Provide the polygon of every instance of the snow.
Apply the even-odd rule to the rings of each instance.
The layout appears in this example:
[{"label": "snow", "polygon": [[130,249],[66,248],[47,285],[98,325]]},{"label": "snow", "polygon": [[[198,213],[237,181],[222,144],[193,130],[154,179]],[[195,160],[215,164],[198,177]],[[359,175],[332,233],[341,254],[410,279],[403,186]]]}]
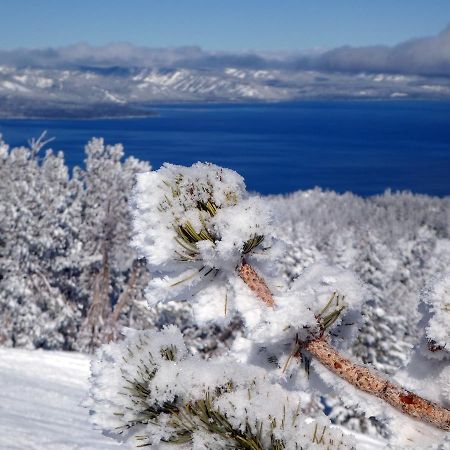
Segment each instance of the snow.
[{"label": "snow", "polygon": [[[235,172],[211,164],[197,163],[189,168],[165,163],[159,170],[139,175],[134,195],[134,245],[139,253],[146,258],[152,278],[147,288],[147,296],[151,307],[163,301],[189,299],[197,322],[223,320],[227,310],[239,312],[246,327],[246,336],[252,345],[238,347],[237,352],[242,366],[234,366],[232,372],[237,375],[246,364],[263,367],[278,380],[263,394],[256,381],[254,385],[233,379],[202,384],[207,390],[230,384],[236,388],[219,396],[232,406],[228,411],[220,402],[220,409],[238,422],[257,425],[265,422],[255,411],[261,412],[257,398],[282,397],[281,392],[274,392],[287,386],[292,396],[310,393],[309,380],[305,380],[299,367],[289,366],[290,359],[302,348],[292,350],[292,342],[304,342],[324,335],[338,348],[349,347],[357,333],[362,313],[374,306],[379,318],[384,318],[384,311],[370,298],[371,293],[352,272],[320,262],[310,265],[289,285],[269,269],[267,255],[284,240],[277,231],[282,228],[281,220],[260,197],[247,195],[243,179]],[[385,426],[392,434],[391,443],[402,445],[429,445],[445,438],[445,433],[414,422],[401,415],[401,421],[408,425],[398,432],[397,414],[376,398],[355,390],[352,386],[313,362],[314,372],[350,407],[382,420],[389,419]],[[448,340],[447,311],[447,282],[439,287],[427,298],[436,323],[430,322],[428,336],[444,348]],[[181,401],[195,391],[192,380],[188,380],[189,389],[180,392],[178,385],[190,370],[178,367],[176,382],[156,383],[156,375],[149,388],[158,395],[150,401],[175,401],[175,397],[164,397],[165,389]],[[256,264],[251,276],[254,282],[259,275],[267,281],[267,288],[273,296],[273,310],[267,312],[267,305],[257,301],[254,290],[241,268]],[[93,383],[99,393],[105,389],[106,399],[99,394],[93,409],[101,416],[111,396],[111,385],[118,376],[101,376],[106,370],[100,369],[93,374],[107,383]],[[296,431],[283,428],[283,435],[276,438],[286,443],[308,444],[308,435],[297,437]],[[241,389],[255,389],[245,406],[246,415],[240,414],[239,402],[242,397]],[[142,423],[133,417],[128,417],[128,411],[134,411],[135,398],[122,415],[126,424]],[[275,411],[273,402],[269,402],[271,408],[262,412],[266,418],[277,418],[278,424],[284,417]],[[416,231],[420,242],[427,242],[431,235],[425,226]],[[391,266],[385,251],[373,257]],[[170,437],[171,433],[162,424],[157,434]],[[420,245],[415,245],[413,257],[427,251]],[[162,364],[158,369],[165,381],[173,374],[166,373]],[[152,442],[154,430],[147,427],[148,442]],[[264,436],[270,443],[275,436],[270,432]],[[120,380],[112,392],[119,392],[122,385]],[[110,432],[118,427],[109,425],[105,429]],[[409,244],[402,235],[401,242],[409,248]],[[346,247],[347,239],[340,241],[340,247]],[[404,271],[403,277],[411,277],[410,272]],[[282,366],[284,375],[280,378],[279,370]],[[268,258],[276,262],[276,254]],[[247,358],[241,358],[247,348]],[[269,380],[261,378],[261,385]],[[121,405],[122,397],[114,405]],[[264,239],[264,248],[258,247]],[[120,419],[113,417],[114,425]],[[148,379],[141,382],[147,387]],[[107,417],[111,414],[108,406]]]},{"label": "snow", "polygon": [[397,82],[405,82],[407,81],[409,77],[406,77],[402,75],[392,75],[382,74],[378,74],[373,77],[373,81],[378,82],[386,81]]},{"label": "snow", "polygon": [[44,78],[40,77],[35,80],[35,84],[38,88],[45,89],[53,87],[53,86],[55,83],[55,81],[53,79],[49,78]]},{"label": "snow", "polygon": [[108,100],[117,103],[122,103],[120,104],[126,103],[126,102],[117,96],[110,93],[109,91],[105,90],[104,89],[105,100]]},{"label": "snow", "polygon": [[[139,174],[134,194],[134,234],[132,242],[139,254],[145,257],[153,278],[147,289],[147,295],[150,305],[163,301],[193,297],[205,288],[212,285],[223,286],[231,279],[236,277],[235,269],[240,262],[243,254],[256,261],[269,260],[269,254],[273,255],[276,248],[273,232],[271,213],[264,201],[257,197],[249,197],[242,178],[236,172],[210,164],[197,163],[190,167],[165,164],[157,171]],[[230,294],[234,292],[232,286],[227,286]],[[234,306],[231,296],[229,306]]]},{"label": "snow", "polygon": [[442,357],[449,352],[450,344],[450,330],[448,325],[450,318],[450,272],[448,272],[430,288],[429,292],[424,297],[424,301],[430,306],[431,314],[427,329],[427,337],[436,343],[441,349],[446,351],[442,353]]},{"label": "snow", "polygon": [[[327,417],[320,413],[313,418],[308,417],[302,406],[309,400],[307,394],[286,389],[261,368],[237,362],[228,356],[206,360],[188,353],[181,333],[174,325],[160,331],[150,330],[141,331],[126,329],[124,341],[107,344],[101,347],[93,364],[89,404],[94,413],[90,418],[94,424],[121,441],[138,439],[142,444],[150,444],[159,450],[161,440],[170,440],[187,434],[193,438],[193,449],[210,448],[220,450],[234,443],[235,432],[219,432],[221,419],[217,420],[217,414],[224,414],[233,430],[241,430],[244,422],[253,436],[258,436],[264,448],[270,448],[274,438],[284,441],[287,450],[301,447],[310,448],[315,439],[318,428],[322,443],[318,448],[325,448],[327,443],[338,442],[341,449],[355,448],[355,436],[331,425]],[[209,430],[205,429],[205,421],[199,422],[194,412],[197,402],[205,401],[214,413],[208,414],[209,422],[216,424]]]},{"label": "snow", "polygon": [[17,75],[13,77],[14,79],[23,84],[25,84],[28,80],[28,75],[24,74],[25,75]]},{"label": "snow", "polygon": [[[450,244],[447,212],[449,200],[403,193],[395,196],[389,193],[365,201],[350,194],[322,193],[319,189],[282,198],[259,198],[246,192],[242,178],[234,172],[202,163],[189,168],[169,165],[147,174],[148,166],[131,157],[122,162],[122,145],[106,146],[101,138],[87,144],[86,172],[77,171],[71,179],[61,154],[47,153],[43,159],[38,154],[42,137],[27,147],[10,150],[0,141],[1,185],[7,194],[0,207],[9,232],[1,261],[0,318],[0,343],[7,345],[79,350],[96,347],[109,336],[110,328],[95,328],[102,320],[89,321],[67,306],[67,300],[88,304],[96,294],[86,282],[103,259],[99,250],[83,254],[83,248],[98,248],[99,239],[109,246],[111,277],[104,285],[114,287],[111,300],[126,292],[136,255],[128,246],[131,231],[128,201],[134,174],[141,171],[134,198],[135,244],[147,258],[153,279],[147,292],[152,303],[173,298],[188,300],[196,323],[233,321],[233,310],[239,312],[247,329],[234,329],[235,336],[243,335],[232,348],[233,356],[242,363],[260,366],[252,369],[252,375],[264,368],[277,386],[267,389],[261,378],[254,396],[253,420],[259,420],[258,395],[277,398],[288,387],[293,395],[311,395],[316,388],[326,401],[330,389],[323,390],[308,380],[298,364],[288,364],[294,353],[291,343],[326,330],[334,347],[348,347],[354,336],[342,336],[357,330],[355,318],[364,313],[360,337],[344,354],[358,362],[362,359],[393,376],[400,385],[442,405],[450,404],[448,360],[449,278],[441,278],[450,265]],[[77,370],[82,357],[72,354],[66,362],[48,358],[64,354],[36,352],[28,362],[16,356],[2,359],[0,383],[6,386],[0,416],[6,423],[0,448],[23,448],[24,440],[39,439],[43,426],[28,429],[28,424],[41,421],[59,428],[58,432],[47,431],[47,439],[69,439],[79,449],[86,441],[65,433],[64,424],[72,423],[80,432],[86,425],[78,405],[86,386],[87,369]],[[205,363],[192,346],[188,331],[186,345],[196,356],[180,361],[178,380],[171,382],[171,392],[194,393],[217,384],[204,379],[210,375],[209,368],[225,360]],[[144,289],[150,275],[142,268],[129,318],[124,314],[114,331],[125,325],[140,329],[160,328],[168,322],[160,304],[146,316],[143,310]],[[244,257],[266,281],[276,303],[272,309],[259,300],[235,270]],[[338,395],[383,419],[379,406],[374,412],[369,398],[355,396],[351,389],[313,363],[311,375],[336,387]],[[355,408],[346,409],[348,415],[339,417],[339,403],[330,414],[340,424],[367,431],[362,413]],[[399,438],[417,431],[402,415],[388,426]],[[117,380],[108,376],[105,380],[105,412],[112,413],[109,403],[117,392]],[[65,276],[67,269],[80,267],[87,277]],[[418,292],[427,281],[431,287],[422,291],[420,313],[425,315],[419,325]],[[159,370],[160,378],[166,380],[178,372]],[[10,428],[22,432],[19,440],[6,434]],[[418,433],[438,442],[438,438],[422,428]],[[314,401],[306,414],[313,420],[316,416]],[[239,367],[230,361],[221,376]],[[51,448],[52,443],[41,439],[37,448]],[[239,396],[232,394],[234,404],[240,412]],[[202,348],[207,340],[195,329]],[[175,322],[183,324],[185,319],[174,312]],[[387,431],[388,425],[381,425],[371,431]],[[80,222],[80,207],[84,210],[85,222]],[[99,223],[108,232],[99,236]],[[220,340],[220,334],[211,327],[214,338]],[[78,396],[68,393],[71,388],[77,389]],[[192,375],[198,370],[201,375],[195,381]],[[235,388],[249,388],[242,381]],[[199,442],[206,442],[206,436],[197,436]],[[161,367],[173,364],[163,360]]]},{"label": "snow", "polygon": [[[94,430],[89,422],[88,411],[81,406],[87,395],[90,358],[86,355],[72,352],[57,352],[0,348],[0,384],[3,388],[0,392],[0,450],[63,450],[130,449],[135,448],[131,443],[122,445]],[[372,450],[384,448],[380,442],[367,436],[357,435],[358,450]]]},{"label": "snow", "polygon": [[21,84],[14,83],[10,81],[3,81],[3,83],[1,84],[5,89],[9,90],[23,92],[21,93],[29,92],[29,89],[25,87],[20,85]]},{"label": "snow", "polygon": [[425,90],[433,92],[448,92],[448,87],[440,85],[421,85],[421,87]]},{"label": "snow", "polygon": [[121,103],[126,104],[141,105],[156,102],[204,102],[217,101],[221,102],[298,100],[304,98],[355,98],[375,97],[380,98],[423,97],[427,98],[443,97],[448,98],[450,91],[448,81],[439,80],[439,84],[433,84],[425,77],[405,77],[401,75],[375,74],[362,74],[356,75],[305,70],[293,71],[281,68],[277,69],[257,70],[246,68],[225,67],[213,67],[203,70],[189,66],[176,68],[162,67],[122,67],[120,73],[114,70],[103,73],[95,73],[87,69],[79,67],[72,70],[31,67],[26,68],[0,67],[0,90],[7,95],[15,94],[15,101],[5,104],[1,112],[4,117],[15,115],[37,115],[36,109],[27,107],[33,101],[40,102],[40,111],[45,107],[49,98],[68,112],[78,111],[81,104],[86,108],[95,108],[96,102],[107,103],[114,110],[122,110]]},{"label": "snow", "polygon": [[[88,420],[88,411],[80,405],[87,395],[89,368],[89,356],[77,353],[44,351],[0,348],[0,430],[0,450],[89,450],[102,449],[106,450],[121,447],[115,441],[102,435],[99,431],[93,429]],[[122,446],[122,448],[133,448],[131,444]]]}]

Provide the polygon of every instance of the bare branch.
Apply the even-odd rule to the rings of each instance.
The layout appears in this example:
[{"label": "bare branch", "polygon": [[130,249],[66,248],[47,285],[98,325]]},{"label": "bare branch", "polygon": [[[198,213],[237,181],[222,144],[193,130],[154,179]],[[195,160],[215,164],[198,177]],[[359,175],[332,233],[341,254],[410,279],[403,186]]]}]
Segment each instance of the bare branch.
[{"label": "bare branch", "polygon": [[47,134],[47,131],[43,131],[40,136],[36,139],[37,138],[32,138],[32,139],[28,141],[30,149],[33,155],[35,155],[44,147],[51,142],[56,138],[51,138],[45,139]]}]

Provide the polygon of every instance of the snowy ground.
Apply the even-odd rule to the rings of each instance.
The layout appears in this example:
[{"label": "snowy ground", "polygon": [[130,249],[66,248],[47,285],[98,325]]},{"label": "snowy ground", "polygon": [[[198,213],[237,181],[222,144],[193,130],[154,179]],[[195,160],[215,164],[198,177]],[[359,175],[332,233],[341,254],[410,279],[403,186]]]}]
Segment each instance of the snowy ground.
[{"label": "snowy ground", "polygon": [[102,436],[100,432],[93,430],[89,423],[87,410],[80,406],[80,402],[85,398],[88,384],[89,360],[86,356],[74,353],[0,349],[0,450],[7,450],[80,450],[121,448],[113,440]]},{"label": "snowy ground", "polygon": [[[122,448],[133,448],[132,444],[121,446],[93,429],[88,422],[88,412],[80,404],[87,394],[89,367],[89,357],[77,353],[33,351],[0,348],[0,450],[88,450]],[[358,436],[357,450],[372,450],[384,448],[379,442],[364,436]]]}]

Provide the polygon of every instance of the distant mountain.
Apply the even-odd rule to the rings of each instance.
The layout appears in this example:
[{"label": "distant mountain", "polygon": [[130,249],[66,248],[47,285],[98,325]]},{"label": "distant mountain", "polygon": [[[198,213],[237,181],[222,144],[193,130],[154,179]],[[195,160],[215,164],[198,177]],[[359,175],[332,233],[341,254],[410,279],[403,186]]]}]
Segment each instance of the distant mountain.
[{"label": "distant mountain", "polygon": [[148,68],[112,66],[108,67],[82,66],[72,68],[17,67],[0,64],[0,117],[63,117],[67,118],[84,117],[143,116],[152,115],[152,105],[159,103],[205,102],[256,102],[289,101],[305,99],[349,99],[450,98],[450,79],[445,77],[375,73],[343,73],[286,68],[272,69],[260,69],[225,67],[201,69],[197,68]]},{"label": "distant mountain", "polygon": [[450,99],[450,25],[436,35],[415,38],[390,46],[377,45],[361,47],[344,46],[330,49],[289,52],[236,51],[232,52],[204,50],[199,47],[154,48],[137,46],[122,42],[98,46],[82,43],[56,48],[0,50],[0,117],[96,117],[150,115],[153,105],[158,103],[207,102],[258,102],[291,101],[306,99]]}]

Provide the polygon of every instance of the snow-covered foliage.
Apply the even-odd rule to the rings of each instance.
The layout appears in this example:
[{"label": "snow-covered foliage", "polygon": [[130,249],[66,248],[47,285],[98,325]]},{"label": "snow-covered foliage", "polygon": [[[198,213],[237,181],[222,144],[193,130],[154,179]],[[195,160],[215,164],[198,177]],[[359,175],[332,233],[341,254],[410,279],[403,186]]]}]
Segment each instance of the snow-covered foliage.
[{"label": "snow-covered foliage", "polygon": [[[127,443],[121,443],[99,433],[89,422],[89,417],[82,405],[89,389],[90,355],[73,352],[30,350],[0,347],[0,401],[1,407],[0,434],[0,449],[5,450],[22,450],[26,449],[41,450],[89,450],[136,449],[135,441],[131,440]],[[382,441],[363,435],[357,435],[357,442],[356,446],[358,450],[378,450],[383,448]]]},{"label": "snow-covered foliage", "polygon": [[319,335],[325,329],[333,332],[333,339],[338,346],[348,346],[353,341],[359,319],[361,306],[364,300],[364,287],[354,274],[343,269],[328,266],[321,263],[317,263],[308,267],[292,284],[286,291],[275,296],[277,307],[269,314],[265,314],[257,325],[249,329],[249,337],[254,341],[266,345],[270,343],[283,343],[291,344],[295,338],[304,341],[315,335]]},{"label": "snow-covered foliage", "polygon": [[[274,260],[278,244],[273,237],[272,220],[269,210],[261,198],[248,196],[243,180],[236,172],[209,164],[198,163],[189,168],[167,164],[157,171],[139,174],[135,191],[135,212],[133,245],[147,261],[152,277],[147,289],[147,297],[151,307],[162,301],[190,299],[198,322],[232,318],[235,310],[243,311],[244,305],[242,301],[236,302],[236,298],[245,287],[236,278],[236,268],[240,263],[243,256],[257,265],[270,264]],[[222,301],[210,302],[211,294]]]},{"label": "snow-covered foliage", "polygon": [[69,304],[65,298],[71,287],[70,271],[76,270],[76,230],[74,226],[79,215],[78,186],[69,176],[62,153],[47,152],[41,162],[38,158],[38,153],[46,142],[39,140],[30,143],[29,147],[9,149],[4,145],[0,162],[0,191],[1,195],[0,210],[0,341],[9,345],[54,348],[69,348],[74,344],[76,323],[79,312],[76,303]]},{"label": "snow-covered foliage", "polygon": [[[141,266],[133,262],[136,258],[128,243],[130,223],[127,205],[135,173],[149,169],[149,165],[130,158],[122,163],[123,151],[122,146],[105,146],[102,140],[95,139],[86,146],[86,170],[75,168],[71,177],[61,151],[57,155],[50,150],[41,158],[41,149],[48,143],[42,139],[31,142],[29,147],[9,149],[3,144],[0,162],[1,221],[0,270],[0,341],[11,346],[74,349],[88,349],[94,339],[102,339],[86,325],[89,317],[95,317],[97,328],[124,294],[128,297],[121,313],[125,324],[130,318],[124,317],[133,297],[138,302],[146,281],[146,275]],[[107,330],[103,329],[103,337]]]},{"label": "snow-covered foliage", "polygon": [[[323,336],[350,361],[367,363],[393,376],[401,385],[442,405],[449,406],[448,341],[448,268],[450,264],[450,200],[417,195],[388,193],[368,199],[314,190],[285,197],[263,198],[247,194],[242,178],[232,171],[201,163],[190,168],[168,165],[155,172],[148,172],[148,165],[132,158],[123,161],[123,147],[106,145],[99,138],[88,143],[85,169],[75,168],[71,176],[62,154],[49,151],[42,157],[43,140],[31,142],[29,147],[10,149],[0,142],[0,340],[2,345],[90,350],[117,336],[120,326],[163,328],[167,323],[177,323],[184,335],[187,361],[196,361],[201,372],[209,370],[200,357],[231,352],[221,363],[244,370],[250,366],[277,392],[288,392],[303,399],[302,413],[320,421],[316,404],[323,403],[333,422],[345,422],[360,430],[373,430],[372,422],[364,422],[364,415],[377,417],[376,428],[399,447],[406,441],[424,446],[442,439],[433,427],[417,427],[415,422],[361,393],[316,362],[302,347],[303,342]],[[261,301],[239,271],[243,262],[251,265],[273,295],[274,307]],[[139,172],[133,205],[134,229],[128,208],[135,176]],[[140,257],[145,256],[150,270],[146,269]],[[191,442],[203,442],[199,436]]]},{"label": "snow-covered foliage", "polygon": [[430,317],[426,331],[426,335],[429,342],[429,346],[434,352],[450,359],[450,273],[446,273],[444,277],[435,283],[427,294],[424,299],[429,308],[431,317]]},{"label": "snow-covered foliage", "polygon": [[[433,279],[448,271],[450,263],[450,197],[442,199],[408,193],[392,193],[388,191],[384,195],[363,199],[348,193],[343,195],[317,190],[300,192],[284,197],[272,197],[271,201],[276,216],[280,218],[280,231],[288,243],[286,258],[280,262],[289,282],[310,265],[321,261],[354,271],[365,284],[368,300],[362,312],[362,324],[358,335],[351,349],[352,354],[381,371],[392,374],[400,367],[407,364],[411,350],[420,336],[418,324],[420,318],[418,310],[419,292]],[[348,407],[339,406],[335,398],[330,414],[337,421],[351,422],[358,430],[373,430],[373,423],[364,422],[359,412],[355,411],[351,420]],[[383,423],[375,422],[376,429],[383,431]]]},{"label": "snow-covered foliage", "polygon": [[[441,315],[445,315],[445,307],[448,300],[448,273],[438,278],[423,290],[420,303],[421,318],[418,331],[417,341],[410,354],[408,362],[395,373],[394,378],[405,387],[430,400],[449,408],[450,404],[449,392],[450,386],[450,354],[447,350],[446,341],[450,328],[449,322],[442,319]],[[393,424],[396,428],[391,438],[391,442],[400,446],[405,439],[415,442],[419,442],[422,446],[436,444],[443,438],[436,430],[423,424],[408,424],[401,415],[395,415],[393,419]],[[447,439],[450,437],[447,432]]]},{"label": "snow-covered foliage", "polygon": [[121,145],[105,145],[103,139],[94,139],[86,145],[85,170],[76,175],[84,189],[81,201],[81,215],[82,223],[79,229],[79,237],[82,247],[79,264],[83,269],[81,280],[85,289],[85,296],[88,300],[83,312],[86,317],[82,325],[78,344],[82,348],[94,348],[105,339],[105,335],[114,335],[116,323],[123,309],[127,307],[132,297],[137,301],[141,300],[143,286],[139,286],[144,275],[141,264],[137,261],[136,253],[129,247],[130,233],[130,214],[128,206],[130,194],[137,173],[149,170],[149,165],[130,156],[123,161],[124,151]]},{"label": "snow-covered foliage", "polygon": [[417,333],[419,292],[434,278],[447,271],[450,264],[450,197],[442,199],[408,193],[391,193],[364,199],[348,193],[343,195],[317,190],[300,192],[284,197],[271,197],[271,203],[279,222],[280,232],[288,243],[286,257],[281,262],[285,273],[289,275],[289,281],[299,275],[305,268],[316,262],[323,262],[352,270],[367,285],[370,307],[365,308],[363,329],[354,345],[353,352],[379,369],[390,373],[403,363]]},{"label": "snow-covered foliage", "polygon": [[91,404],[95,410],[92,419],[93,423],[105,430],[110,430],[122,441],[133,436],[139,445],[147,445],[153,448],[161,448],[160,443],[185,444],[194,449],[213,449],[236,448],[260,449],[335,448],[345,449],[356,448],[353,437],[344,435],[338,428],[334,428],[325,416],[311,420],[304,416],[301,406],[304,400],[298,393],[286,391],[281,385],[272,382],[265,371],[259,368],[238,363],[229,357],[206,361],[189,354],[184,344],[182,335],[175,326],[159,331],[127,331],[125,340],[101,348],[92,366],[93,382],[91,389]]},{"label": "snow-covered foliage", "polygon": [[116,337],[121,326],[132,326],[137,328],[160,327],[168,323],[175,323],[182,328],[191,349],[202,353],[223,352],[226,344],[238,330],[239,319],[232,318],[227,329],[211,324],[202,328],[192,321],[189,305],[168,304],[149,312],[144,299],[144,291],[148,281],[148,273],[130,245],[131,219],[129,204],[136,173],[149,171],[149,164],[130,157],[125,159],[122,145],[106,145],[102,139],[92,139],[86,147],[85,168],[75,167],[71,175],[62,152],[56,153],[49,150],[43,155],[43,148],[50,143],[43,138],[30,142],[29,147],[11,148],[0,140],[0,345],[34,348],[92,350],[103,342]]},{"label": "snow-covered foliage", "polygon": [[[100,140],[93,140],[87,148],[87,168],[76,168],[71,176],[62,155],[49,152],[42,157],[42,140],[31,147],[10,149],[2,140],[0,147],[1,240],[0,245],[0,340],[5,345],[54,348],[86,348],[97,345],[101,339],[90,339],[86,318],[94,298],[105,300],[105,281],[109,270],[109,303],[114,306],[121,297],[125,304],[119,313],[118,324],[145,327],[156,321],[162,325],[165,319],[189,329],[194,341],[190,347],[217,348],[223,345],[213,339],[218,323],[199,329],[198,323],[220,314],[226,324],[233,314],[224,315],[225,303],[230,311],[235,289],[245,290],[245,286],[237,280],[220,293],[221,302],[213,303],[204,298],[204,305],[195,309],[195,322],[189,319],[191,305],[159,307],[153,318],[145,307],[143,291],[148,281],[146,271],[132,259],[133,252],[126,242],[130,233],[129,216],[126,205],[129,200],[133,174],[141,163],[130,158],[121,163],[123,151],[120,146],[107,146]],[[450,263],[450,200],[410,194],[391,194],[365,199],[348,194],[342,195],[314,190],[288,196],[264,199],[272,208],[277,219],[277,233],[287,244],[279,261],[285,279],[288,283],[310,265],[319,262],[352,270],[366,283],[370,304],[363,309],[363,328],[353,346],[353,353],[384,371],[393,372],[402,362],[414,342],[418,293],[429,280],[446,270]],[[275,249],[262,252],[268,241],[266,237],[251,254],[253,266],[267,265],[261,258],[265,253],[273,255]],[[105,319],[101,319],[105,334],[115,334]],[[111,267],[103,272],[103,248]],[[210,336],[209,344],[205,347],[197,337]],[[107,233],[115,235],[113,242],[107,239]],[[276,292],[278,281],[269,285]],[[218,282],[223,280],[219,273],[214,279]],[[185,289],[189,283],[182,283],[179,289]],[[106,317],[111,306],[105,305]],[[218,333],[228,335],[224,328]],[[207,276],[213,278],[215,270]]]},{"label": "snow-covered foliage", "polygon": [[[282,240],[281,226],[257,196],[249,197],[239,176],[231,171],[199,163],[189,168],[166,165],[156,172],[140,175],[135,192],[135,236],[132,242],[148,261],[152,280],[147,291],[150,307],[169,300],[186,299],[193,304],[197,320],[221,320],[230,311],[237,312],[244,320],[244,335],[236,339],[227,357],[206,361],[188,355],[180,334],[173,327],[158,333],[128,332],[125,342],[104,346],[99,355],[100,361],[93,366],[91,401],[96,424],[106,432],[119,431],[126,440],[132,435],[142,439],[143,445],[184,444],[191,448],[223,448],[241,445],[245,448],[296,448],[317,444],[309,431],[298,434],[294,419],[288,428],[285,417],[292,416],[292,407],[279,400],[286,396],[309,405],[316,391],[325,396],[333,392],[349,407],[386,422],[385,435],[393,445],[425,448],[445,439],[450,423],[450,411],[427,405],[425,409],[412,411],[409,405],[416,404],[415,392],[441,404],[448,394],[444,386],[436,385],[432,391],[418,382],[430,384],[429,374],[446,383],[443,359],[433,357],[435,349],[418,342],[405,367],[396,373],[397,385],[357,365],[358,361],[349,352],[363,314],[371,305],[370,292],[351,271],[319,262],[310,265],[291,281],[272,271],[282,254],[277,243]],[[431,357],[418,375],[416,357]],[[429,301],[442,306],[443,301],[432,300],[442,292],[442,286],[433,290]],[[306,419],[300,429],[308,430],[314,417]],[[338,443],[335,436],[325,443],[329,447]],[[431,368],[426,378],[423,373],[426,366]],[[249,268],[254,259],[257,270]],[[258,248],[263,241],[271,246]],[[297,359],[306,370],[293,363]],[[413,312],[407,319],[418,318]],[[414,418],[403,414],[407,409]],[[423,416],[425,410],[432,414]]]}]

